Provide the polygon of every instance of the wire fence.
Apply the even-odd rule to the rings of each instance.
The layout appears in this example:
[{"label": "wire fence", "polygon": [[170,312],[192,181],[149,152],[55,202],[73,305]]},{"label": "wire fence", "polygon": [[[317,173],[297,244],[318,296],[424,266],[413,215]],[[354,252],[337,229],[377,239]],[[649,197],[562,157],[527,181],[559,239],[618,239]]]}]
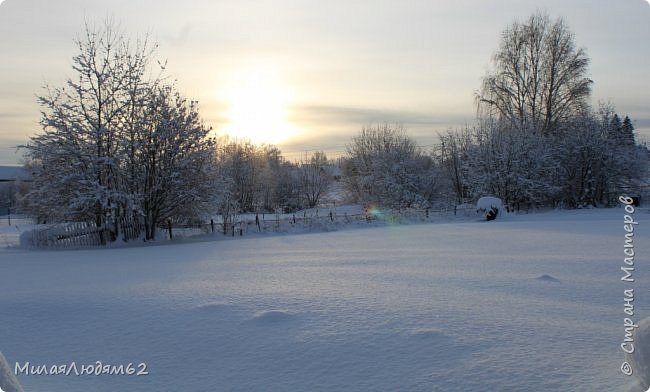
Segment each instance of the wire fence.
[{"label": "wire fence", "polygon": [[[202,235],[240,237],[256,234],[275,233],[323,232],[353,225],[392,225],[431,222],[447,217],[477,217],[474,206],[459,206],[450,208],[436,209],[411,209],[391,210],[367,209],[359,213],[340,212],[335,209],[321,209],[293,214],[243,214],[225,219],[213,218],[208,222],[189,224],[179,224],[168,221],[157,231],[157,239],[171,240]],[[94,247],[100,247],[116,241],[130,241],[143,239],[142,225],[129,222],[120,222],[117,232],[99,227],[91,223],[81,222],[70,222],[35,228],[25,233],[21,239],[21,246],[37,248],[62,249]]]}]

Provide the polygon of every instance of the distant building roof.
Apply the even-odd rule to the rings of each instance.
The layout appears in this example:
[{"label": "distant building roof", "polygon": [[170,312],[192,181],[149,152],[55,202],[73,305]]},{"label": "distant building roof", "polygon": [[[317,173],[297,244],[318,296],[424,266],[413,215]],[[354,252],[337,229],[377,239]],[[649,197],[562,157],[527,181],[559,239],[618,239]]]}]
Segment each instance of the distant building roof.
[{"label": "distant building roof", "polygon": [[0,166],[0,182],[13,181],[22,178],[29,178],[29,173],[25,168],[21,166]]}]

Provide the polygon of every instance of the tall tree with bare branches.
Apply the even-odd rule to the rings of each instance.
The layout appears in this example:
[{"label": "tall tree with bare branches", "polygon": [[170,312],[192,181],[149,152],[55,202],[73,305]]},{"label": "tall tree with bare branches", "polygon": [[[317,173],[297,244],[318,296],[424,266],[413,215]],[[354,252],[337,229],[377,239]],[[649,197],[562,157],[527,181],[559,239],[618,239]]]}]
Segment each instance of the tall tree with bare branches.
[{"label": "tall tree with bare branches", "polygon": [[494,56],[494,69],[487,74],[477,95],[479,113],[495,116],[502,120],[506,120],[516,127],[546,134],[552,133],[560,122],[587,108],[592,82],[587,76],[589,60],[585,49],[576,47],[574,35],[561,17],[552,22],[547,14],[539,12],[531,15],[525,23],[515,22],[503,31],[499,48]]}]

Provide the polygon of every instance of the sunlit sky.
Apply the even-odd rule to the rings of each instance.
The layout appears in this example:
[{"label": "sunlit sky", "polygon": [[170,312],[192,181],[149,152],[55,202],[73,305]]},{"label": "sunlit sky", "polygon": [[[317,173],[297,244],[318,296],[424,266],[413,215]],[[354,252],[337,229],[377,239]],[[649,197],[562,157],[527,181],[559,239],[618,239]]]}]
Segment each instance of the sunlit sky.
[{"label": "sunlit sky", "polygon": [[83,29],[84,20],[99,23],[111,16],[130,38],[148,34],[161,45],[157,57],[168,60],[168,73],[188,99],[199,100],[201,117],[217,132],[278,144],[286,157],[293,160],[312,150],[325,150],[331,157],[340,154],[352,136],[365,124],[389,122],[403,124],[423,147],[435,144],[437,132],[475,122],[474,95],[497,47],[501,31],[516,19],[523,20],[538,9],[566,18],[579,46],[585,47],[591,59],[590,76],[594,81],[592,101],[611,101],[621,115],[630,115],[642,139],[650,140],[650,5],[644,0],[425,0],[356,0],[186,0],[182,1],[158,0],[6,0],[0,4],[0,165],[20,164],[21,155],[14,146],[26,143],[31,135],[39,132],[40,109],[35,100],[44,85],[61,86],[72,73],[71,59],[75,52],[73,40]]}]

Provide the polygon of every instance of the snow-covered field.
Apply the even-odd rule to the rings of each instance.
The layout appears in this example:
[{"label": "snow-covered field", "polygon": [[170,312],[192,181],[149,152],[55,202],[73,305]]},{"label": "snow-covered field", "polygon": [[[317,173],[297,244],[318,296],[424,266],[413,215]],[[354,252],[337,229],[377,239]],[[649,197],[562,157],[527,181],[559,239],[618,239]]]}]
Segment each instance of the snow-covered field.
[{"label": "snow-covered field", "polygon": [[637,260],[634,283],[621,283],[624,244],[623,209],[552,212],[508,217],[488,223],[469,221],[371,228],[321,233],[245,237],[236,239],[114,249],[63,251],[29,251],[11,247],[0,250],[0,349],[10,364],[53,365],[84,365],[96,363],[122,365],[146,363],[148,375],[17,375],[26,392],[206,391],[625,391],[632,380],[621,373],[625,288],[635,287],[635,320],[650,316],[650,276],[648,232],[650,213],[638,210],[634,241]]}]

